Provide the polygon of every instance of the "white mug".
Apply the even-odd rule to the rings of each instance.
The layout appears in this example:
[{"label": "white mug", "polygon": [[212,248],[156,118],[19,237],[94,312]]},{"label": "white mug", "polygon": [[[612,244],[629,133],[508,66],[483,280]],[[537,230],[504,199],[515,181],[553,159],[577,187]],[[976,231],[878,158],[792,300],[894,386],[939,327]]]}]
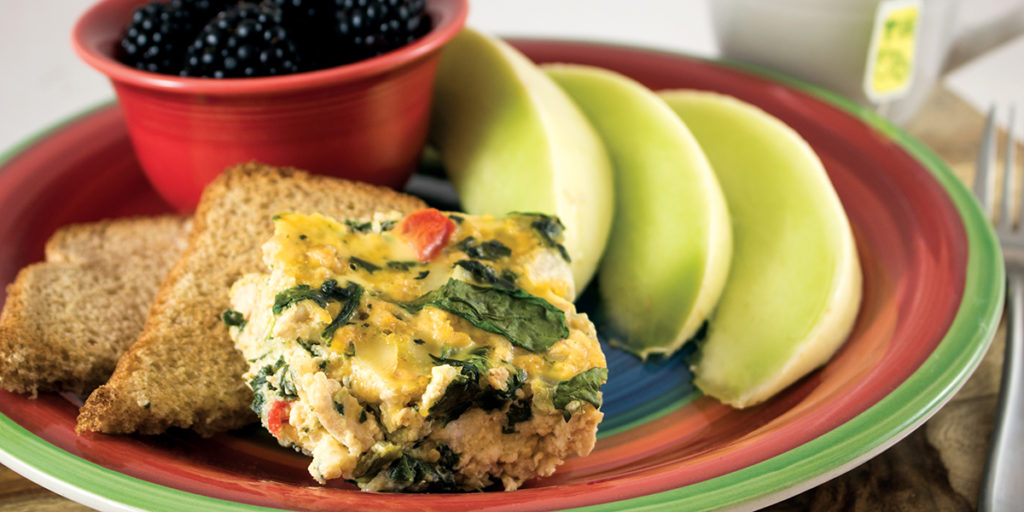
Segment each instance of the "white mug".
[{"label": "white mug", "polygon": [[[953,36],[958,8],[969,8],[969,4],[954,0],[710,0],[711,14],[721,52],[724,57],[757,64],[833,90],[875,110],[896,123],[907,122],[924,101],[935,82],[944,71],[947,58],[955,43]],[[884,30],[886,8],[916,7],[914,40],[909,78],[902,90],[879,97],[871,87],[872,66],[877,64],[879,30]],[[989,41],[985,46],[968,45],[976,55],[1002,41]]]}]

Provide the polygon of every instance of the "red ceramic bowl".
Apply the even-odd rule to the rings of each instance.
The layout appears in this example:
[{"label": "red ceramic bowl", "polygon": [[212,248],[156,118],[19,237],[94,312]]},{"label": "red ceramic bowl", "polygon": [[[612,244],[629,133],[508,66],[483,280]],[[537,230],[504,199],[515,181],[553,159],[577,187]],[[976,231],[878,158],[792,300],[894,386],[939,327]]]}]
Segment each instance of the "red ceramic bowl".
[{"label": "red ceramic bowl", "polygon": [[148,73],[119,63],[113,56],[134,9],[146,0],[102,0],[79,19],[73,31],[73,47],[83,61],[111,78],[139,161],[158,192],[182,212],[195,207],[203,187],[227,166],[256,159],[274,165],[299,167],[316,172],[400,188],[414,169],[426,137],[433,83],[440,50],[463,26],[468,10],[467,0],[428,0],[427,7],[434,26],[428,34],[411,44],[368,60],[323,70],[273,77],[214,80]]}]

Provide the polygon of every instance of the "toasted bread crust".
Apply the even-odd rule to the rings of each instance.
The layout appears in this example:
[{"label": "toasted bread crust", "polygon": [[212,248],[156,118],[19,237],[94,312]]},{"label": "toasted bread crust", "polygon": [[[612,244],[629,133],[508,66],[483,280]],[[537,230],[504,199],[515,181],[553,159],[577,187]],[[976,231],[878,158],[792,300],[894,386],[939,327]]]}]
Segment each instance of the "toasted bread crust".
[{"label": "toasted bread crust", "polygon": [[39,391],[54,391],[84,394],[106,381],[113,371],[117,361],[141,331],[148,308],[164,276],[184,248],[191,221],[180,217],[166,216],[109,220],[68,226],[57,231],[47,244],[47,260],[24,267],[7,289],[7,298],[0,319],[0,388],[33,395]]},{"label": "toasted bread crust", "polygon": [[45,258],[46,262],[63,263],[123,262],[130,258],[153,259],[157,252],[171,249],[178,252],[163,259],[169,268],[175,263],[184,249],[192,226],[192,218],[173,215],[127,217],[95,222],[71,224],[58,229],[45,244]]},{"label": "toasted bread crust", "polygon": [[111,379],[92,394],[79,413],[78,431],[156,434],[170,427],[190,428],[204,436],[239,427],[256,419],[249,407],[253,395],[240,378],[247,364],[235,349],[219,316],[229,307],[229,289],[232,283],[246,273],[263,271],[261,245],[273,234],[272,215],[284,212],[321,213],[338,218],[366,217],[377,211],[397,210],[406,213],[425,206],[419,199],[381,187],[313,175],[298,170],[277,168],[253,162],[228,169],[206,188],[195,215],[195,224],[186,252],[170,272],[156,296],[139,339],[121,359]]}]

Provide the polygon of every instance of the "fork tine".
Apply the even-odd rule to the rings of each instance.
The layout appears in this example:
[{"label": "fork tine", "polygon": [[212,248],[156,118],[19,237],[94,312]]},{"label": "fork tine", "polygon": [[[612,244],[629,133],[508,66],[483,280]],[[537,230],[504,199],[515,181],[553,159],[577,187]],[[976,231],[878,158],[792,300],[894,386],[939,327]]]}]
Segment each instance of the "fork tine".
[{"label": "fork tine", "polygon": [[[1017,113],[1016,104],[1010,104],[1010,122],[1007,126],[1007,169],[1013,170],[1017,161],[1017,143],[1014,139],[1014,127],[1017,123],[1015,118]],[[1024,185],[1021,188],[1021,194],[1018,201],[1019,212],[1024,212]],[[1018,219],[1018,229],[1024,228],[1024,221]],[[1024,167],[1022,167],[1020,172],[1024,173]],[[1015,177],[1018,173],[1013,173]],[[1020,179],[1024,179],[1023,175]],[[1022,213],[1017,214],[1022,216]]]},{"label": "fork tine", "polygon": [[982,137],[982,142],[977,161],[974,183],[974,193],[979,200],[987,217],[991,218],[994,212],[993,201],[995,175],[992,168],[992,162],[996,147],[995,126],[995,107],[991,106],[988,112],[985,126]]},{"label": "fork tine", "polygon": [[1015,146],[1013,142],[1013,126],[1015,122],[1015,109],[1012,104],[1009,109],[1009,117],[1006,129],[1006,135],[1007,143],[1005,149],[1005,155],[1003,179],[1004,181],[1000,213],[999,228],[1007,231],[1012,230],[1015,220],[1013,213],[1013,192],[1016,179],[1015,164]]}]

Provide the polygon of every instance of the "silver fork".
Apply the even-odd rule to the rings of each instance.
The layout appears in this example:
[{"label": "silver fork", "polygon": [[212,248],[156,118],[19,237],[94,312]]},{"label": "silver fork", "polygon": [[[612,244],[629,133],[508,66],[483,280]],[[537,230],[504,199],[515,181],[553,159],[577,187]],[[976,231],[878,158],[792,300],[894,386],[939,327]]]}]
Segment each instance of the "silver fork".
[{"label": "silver fork", "polygon": [[[1015,223],[1013,198],[1016,179],[1014,168],[1016,152],[1013,140],[1014,111],[1010,109],[1003,169],[1003,190],[994,224],[1004,255],[1007,273],[1007,293],[1006,348],[996,421],[979,497],[979,511],[1020,510],[1024,505],[1024,401],[1024,219]],[[992,215],[995,209],[995,196],[996,112],[993,107],[988,114],[978,159],[974,186],[975,192],[987,214]],[[1020,205],[1024,213],[1024,196]]]}]

